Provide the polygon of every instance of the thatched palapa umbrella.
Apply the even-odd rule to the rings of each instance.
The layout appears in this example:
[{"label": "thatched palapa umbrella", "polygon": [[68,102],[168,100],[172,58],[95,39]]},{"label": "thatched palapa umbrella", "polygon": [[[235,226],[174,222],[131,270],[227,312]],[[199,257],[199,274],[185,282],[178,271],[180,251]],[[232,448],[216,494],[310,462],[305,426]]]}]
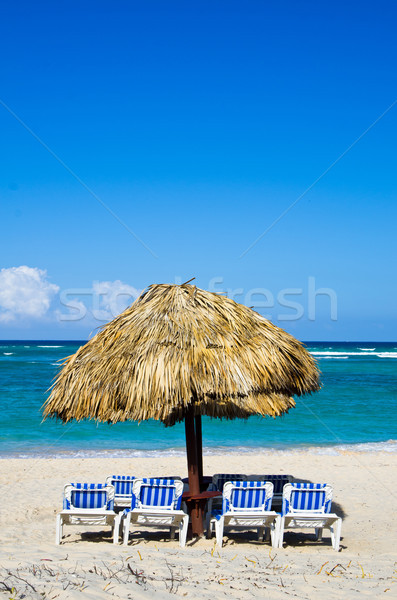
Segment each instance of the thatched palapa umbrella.
[{"label": "thatched palapa umbrella", "polygon": [[[197,495],[202,471],[201,415],[230,419],[261,415],[279,416],[295,405],[293,397],[319,390],[319,374],[314,360],[301,343],[254,311],[225,297],[202,290],[192,285],[160,285],[151,286],[126,310],[106,325],[88,342],[66,360],[54,383],[51,393],[44,407],[44,417],[56,417],[65,422],[87,418],[110,423],[132,420],[157,419],[170,426],[184,419],[190,492]],[[202,526],[197,522],[192,531],[199,534]]]}]

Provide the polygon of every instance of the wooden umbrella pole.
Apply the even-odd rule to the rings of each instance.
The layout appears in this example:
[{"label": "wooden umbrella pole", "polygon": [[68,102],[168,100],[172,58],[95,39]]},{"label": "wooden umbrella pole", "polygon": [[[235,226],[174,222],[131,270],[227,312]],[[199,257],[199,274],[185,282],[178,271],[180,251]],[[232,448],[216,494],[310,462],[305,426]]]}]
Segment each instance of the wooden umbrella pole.
[{"label": "wooden umbrella pole", "polygon": [[198,464],[196,435],[195,428],[194,407],[193,405],[189,405],[186,412],[185,421],[186,448],[187,454],[188,473],[189,483],[189,492],[194,495],[199,494],[200,490],[199,473]]},{"label": "wooden umbrella pole", "polygon": [[195,415],[195,425],[196,443],[197,459],[199,479],[200,490],[202,489],[203,473],[203,466],[202,443],[202,420],[201,415]]},{"label": "wooden umbrella pole", "polygon": [[189,489],[189,493],[190,499],[186,499],[191,519],[191,528],[193,536],[202,537],[204,532],[203,525],[204,508],[202,499],[200,497],[200,484],[197,451],[197,443],[195,427],[194,405],[192,404],[187,409],[185,417],[185,423],[186,445],[188,469]]}]

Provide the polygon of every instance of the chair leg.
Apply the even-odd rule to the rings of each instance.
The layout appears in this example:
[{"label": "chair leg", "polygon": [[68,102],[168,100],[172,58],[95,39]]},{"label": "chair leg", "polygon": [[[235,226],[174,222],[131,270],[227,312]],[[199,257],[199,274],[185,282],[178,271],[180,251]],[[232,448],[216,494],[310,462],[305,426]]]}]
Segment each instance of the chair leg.
[{"label": "chair leg", "polygon": [[179,527],[179,539],[180,545],[181,547],[185,547],[187,535],[189,521],[189,517],[187,514],[181,521]]},{"label": "chair leg", "polygon": [[62,518],[60,514],[58,514],[56,518],[56,540],[55,542],[58,546],[61,542],[61,540],[63,531],[63,527]]},{"label": "chair leg", "polygon": [[272,533],[274,529],[275,528],[271,525],[270,527],[266,527],[265,530],[265,541],[268,542],[271,540],[269,539],[273,539]]},{"label": "chair leg", "polygon": [[113,544],[118,544],[119,540],[120,530],[120,516],[118,515],[117,514],[113,522],[112,528],[113,540]]},{"label": "chair leg", "polygon": [[[262,542],[264,538],[264,534],[265,528],[263,527],[258,527],[257,530],[257,539]],[[267,529],[266,527],[266,537],[268,536]]]},{"label": "chair leg", "polygon": [[330,527],[332,545],[334,550],[339,551],[340,543],[341,529],[341,525],[342,521],[339,517]]},{"label": "chair leg", "polygon": [[285,524],[285,518],[283,517],[282,516],[279,523],[278,538],[278,547],[281,548],[283,547],[284,530]]},{"label": "chair leg", "polygon": [[323,532],[323,528],[315,528],[316,538],[317,541],[321,541],[322,539]]},{"label": "chair leg", "polygon": [[122,519],[123,523],[123,545],[127,545],[128,543],[130,524],[131,518],[131,514],[129,511],[128,514]]},{"label": "chair leg", "polygon": [[221,515],[220,519],[215,521],[215,522],[216,544],[220,547],[222,547],[223,543],[224,520],[225,519]]},{"label": "chair leg", "polygon": [[278,537],[279,535],[279,517],[276,517],[275,521],[272,522],[269,529],[270,534],[271,544],[273,548],[277,548],[279,539]]},{"label": "chair leg", "polygon": [[339,518],[336,524],[337,529],[336,530],[335,549],[337,551],[339,551],[340,547],[340,540],[341,534],[342,520],[343,519]]},{"label": "chair leg", "polygon": [[176,527],[172,526],[170,528],[170,538],[171,540],[175,540],[175,528]]}]

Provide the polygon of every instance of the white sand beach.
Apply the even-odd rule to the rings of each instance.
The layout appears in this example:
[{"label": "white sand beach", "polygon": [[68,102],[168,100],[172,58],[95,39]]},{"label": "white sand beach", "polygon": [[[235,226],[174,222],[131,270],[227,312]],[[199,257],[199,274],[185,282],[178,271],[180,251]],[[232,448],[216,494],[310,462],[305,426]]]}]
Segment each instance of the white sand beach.
[{"label": "white sand beach", "polygon": [[204,599],[230,597],[238,599],[259,598],[356,598],[360,597],[384,598],[397,596],[397,492],[397,454],[382,452],[342,453],[338,455],[323,455],[301,451],[204,457],[204,470],[207,475],[217,472],[290,473],[297,479],[331,483],[334,489],[334,511],[343,516],[341,547],[339,554],[333,550],[326,530],[322,542],[316,542],[310,533],[287,532],[283,549],[272,549],[268,542],[258,542],[253,534],[246,538],[242,533],[225,536],[223,549],[215,548],[214,539],[190,541],[182,550],[177,541],[170,541],[166,532],[135,533],[127,546],[113,546],[109,528],[65,527],[63,545],[55,546],[55,517],[61,506],[63,485],[70,481],[103,481],[108,474],[129,473],[137,476],[186,475],[185,457],[123,459],[0,459],[1,496],[0,537],[0,593],[7,598],[121,598],[125,599],[168,598],[172,595]]}]

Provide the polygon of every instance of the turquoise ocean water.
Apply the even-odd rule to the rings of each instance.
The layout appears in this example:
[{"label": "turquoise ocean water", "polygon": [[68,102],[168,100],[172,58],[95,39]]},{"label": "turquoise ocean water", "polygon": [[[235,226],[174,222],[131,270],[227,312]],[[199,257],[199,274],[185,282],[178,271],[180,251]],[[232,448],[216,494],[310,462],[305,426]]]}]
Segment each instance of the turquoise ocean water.
[{"label": "turquoise ocean water", "polygon": [[[247,420],[225,421],[203,418],[203,444],[205,453],[231,452],[248,452],[266,448],[278,451],[309,448],[314,452],[334,453],[344,449],[397,451],[397,343],[318,343],[307,343],[307,348],[317,359],[321,370],[322,390],[316,394],[297,399],[297,407],[284,416],[276,419],[253,417]],[[41,407],[47,396],[47,391],[59,368],[57,361],[75,352],[83,342],[64,342],[0,341],[0,395],[1,409],[0,432],[0,458],[12,457],[134,456],[184,453],[184,428],[181,424],[168,428],[155,421],[111,425],[83,422],[64,425],[51,420],[42,423]]]}]

